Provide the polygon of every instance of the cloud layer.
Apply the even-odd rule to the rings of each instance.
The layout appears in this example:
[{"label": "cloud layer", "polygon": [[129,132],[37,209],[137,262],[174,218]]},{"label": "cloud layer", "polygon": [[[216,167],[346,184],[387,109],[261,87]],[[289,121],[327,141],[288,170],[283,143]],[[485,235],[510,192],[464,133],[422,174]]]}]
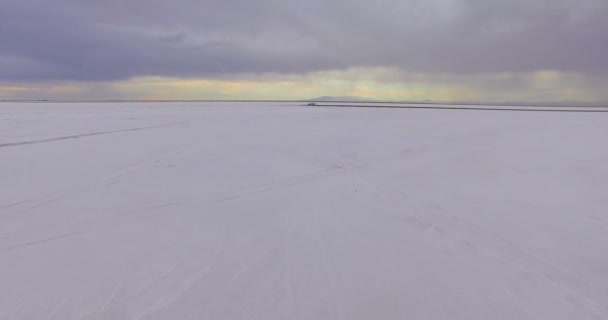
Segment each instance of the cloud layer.
[{"label": "cloud layer", "polygon": [[95,1],[65,0],[2,0],[0,8],[0,81],[116,81],[139,77],[218,78],[260,73],[293,74],[356,68],[391,68],[418,74],[466,75],[549,71],[580,74],[592,77],[606,78],[608,72],[608,0],[381,0],[372,2],[360,0],[308,1],[291,0],[231,1],[209,0],[117,0]]}]

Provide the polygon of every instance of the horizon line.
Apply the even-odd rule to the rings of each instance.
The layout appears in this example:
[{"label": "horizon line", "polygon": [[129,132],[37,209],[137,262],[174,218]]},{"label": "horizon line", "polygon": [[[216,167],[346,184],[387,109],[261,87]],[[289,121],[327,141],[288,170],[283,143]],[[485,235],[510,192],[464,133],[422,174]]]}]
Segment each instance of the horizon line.
[{"label": "horizon line", "polygon": [[303,103],[311,102],[320,103],[357,103],[412,104],[439,105],[479,105],[502,106],[518,106],[541,107],[554,107],[558,104],[565,105],[569,107],[598,107],[603,108],[608,107],[608,102],[564,102],[558,101],[536,102],[482,102],[453,101],[447,102],[425,100],[421,101],[411,100],[396,101],[394,100],[386,101],[370,99],[368,100],[318,100],[318,98],[312,99],[155,99],[151,100],[141,99],[0,99],[0,103],[14,102],[23,103],[46,103],[76,103],[80,102],[89,103],[109,103],[113,102],[136,103],[171,103],[212,102],[276,102]]}]

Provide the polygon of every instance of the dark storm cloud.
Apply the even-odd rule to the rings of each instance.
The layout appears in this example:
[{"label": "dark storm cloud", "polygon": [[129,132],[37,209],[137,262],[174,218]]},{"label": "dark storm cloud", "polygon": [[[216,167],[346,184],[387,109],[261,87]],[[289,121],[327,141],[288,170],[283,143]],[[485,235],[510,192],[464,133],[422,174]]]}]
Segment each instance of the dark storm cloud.
[{"label": "dark storm cloud", "polygon": [[26,81],[53,80],[115,80],[141,76],[209,77],[262,72],[295,73],[352,67],[394,67],[413,72],[462,74],[553,70],[605,76],[608,72],[608,0],[383,0],[374,2],[358,0],[313,1],[279,0],[260,1],[180,0],[117,0],[95,1],[65,0],[3,0],[0,4],[0,79]]}]

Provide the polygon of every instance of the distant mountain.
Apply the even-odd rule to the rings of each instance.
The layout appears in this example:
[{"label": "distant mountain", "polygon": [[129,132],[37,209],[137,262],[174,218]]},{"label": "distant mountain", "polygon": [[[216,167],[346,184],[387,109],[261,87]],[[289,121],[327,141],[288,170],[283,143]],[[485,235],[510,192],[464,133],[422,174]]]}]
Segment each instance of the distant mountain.
[{"label": "distant mountain", "polygon": [[376,101],[373,99],[364,97],[350,96],[322,96],[320,97],[314,98],[307,101],[328,102],[371,102]]}]

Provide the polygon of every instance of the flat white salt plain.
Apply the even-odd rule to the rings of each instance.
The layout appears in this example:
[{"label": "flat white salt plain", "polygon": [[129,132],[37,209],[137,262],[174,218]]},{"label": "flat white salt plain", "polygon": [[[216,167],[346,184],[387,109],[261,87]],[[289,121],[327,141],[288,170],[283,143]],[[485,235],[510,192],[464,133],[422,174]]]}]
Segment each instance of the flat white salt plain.
[{"label": "flat white salt plain", "polygon": [[536,319],[608,319],[608,113],[569,113],[307,107],[284,103],[154,103],[42,104],[0,103],[0,319]]}]

